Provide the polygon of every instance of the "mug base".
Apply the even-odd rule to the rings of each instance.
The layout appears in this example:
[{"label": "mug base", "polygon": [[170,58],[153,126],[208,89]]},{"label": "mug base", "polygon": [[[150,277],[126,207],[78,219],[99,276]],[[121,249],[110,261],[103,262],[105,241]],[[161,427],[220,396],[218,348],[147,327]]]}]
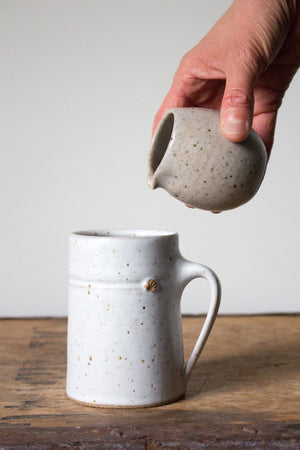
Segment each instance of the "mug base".
[{"label": "mug base", "polygon": [[66,393],[67,397],[71,400],[82,405],[96,408],[111,409],[134,409],[145,408],[156,407],[166,405],[181,400],[185,397],[185,394],[181,394],[181,395],[171,399],[165,401],[148,404],[134,405],[135,404],[123,405],[93,403],[81,401],[73,398]]}]

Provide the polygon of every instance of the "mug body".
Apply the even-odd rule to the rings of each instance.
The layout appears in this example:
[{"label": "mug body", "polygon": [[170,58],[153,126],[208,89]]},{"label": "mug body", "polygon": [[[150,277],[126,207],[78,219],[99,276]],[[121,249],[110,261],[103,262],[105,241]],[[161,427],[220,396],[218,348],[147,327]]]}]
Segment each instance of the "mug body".
[{"label": "mug body", "polygon": [[97,231],[71,233],[69,240],[69,291],[67,381],[67,395],[72,399],[95,406],[136,407],[149,406],[168,403],[183,397],[186,386],[180,304],[182,288],[176,273],[176,262],[180,256],[177,233],[169,232],[138,230],[103,230]]}]

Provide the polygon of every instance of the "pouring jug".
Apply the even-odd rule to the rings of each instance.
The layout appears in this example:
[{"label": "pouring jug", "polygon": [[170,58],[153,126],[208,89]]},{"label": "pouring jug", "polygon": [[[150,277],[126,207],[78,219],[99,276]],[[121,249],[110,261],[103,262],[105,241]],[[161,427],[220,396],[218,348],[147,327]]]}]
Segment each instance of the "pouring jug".
[{"label": "pouring jug", "polygon": [[173,108],[165,114],[158,126],[152,140],[149,157],[148,184],[153,189],[161,187],[167,190],[172,196],[189,205],[202,209],[212,211],[222,211],[235,208],[247,202],[257,193],[265,174],[267,162],[267,155],[265,147],[261,139],[253,129],[245,141],[238,143],[234,143],[226,139],[222,133],[220,123],[220,112],[211,109],[199,108]]}]

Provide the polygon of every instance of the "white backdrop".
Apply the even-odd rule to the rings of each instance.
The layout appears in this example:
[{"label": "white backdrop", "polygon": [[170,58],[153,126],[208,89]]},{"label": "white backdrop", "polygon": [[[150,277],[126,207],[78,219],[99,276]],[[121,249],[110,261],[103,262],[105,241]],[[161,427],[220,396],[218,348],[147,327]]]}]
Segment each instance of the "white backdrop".
[{"label": "white backdrop", "polygon": [[[237,209],[217,215],[202,211],[189,209],[162,190],[152,191],[147,185],[147,158],[154,115],[169,87],[174,73],[183,54],[198,42],[230,4],[229,0],[179,0],[0,0],[0,141],[0,180],[1,212],[0,235],[0,316],[22,316],[67,315],[67,239],[69,231],[96,228],[150,228],[169,229],[179,232],[182,253],[186,258],[209,265],[218,273],[223,285],[222,313],[290,312],[300,310],[300,212],[298,207],[300,190],[299,119],[300,80],[298,74],[289,89],[279,115],[275,145],[264,182],[257,196],[247,204]],[[182,308],[184,313],[203,313],[207,308],[208,288],[203,280],[194,280],[184,292]]]}]

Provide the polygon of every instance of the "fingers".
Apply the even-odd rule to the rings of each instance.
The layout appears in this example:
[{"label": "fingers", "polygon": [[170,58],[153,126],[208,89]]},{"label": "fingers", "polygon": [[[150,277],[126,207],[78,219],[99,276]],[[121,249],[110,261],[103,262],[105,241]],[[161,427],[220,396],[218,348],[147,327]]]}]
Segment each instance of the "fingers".
[{"label": "fingers", "polygon": [[232,76],[228,75],[221,107],[221,126],[224,136],[228,139],[234,142],[240,142],[248,136],[251,128],[253,117],[254,97],[253,93],[254,87],[254,81],[249,75],[240,71],[237,76]]},{"label": "fingers", "polygon": [[269,158],[271,151],[274,139],[275,127],[276,126],[277,110],[272,112],[258,114],[253,121],[253,129],[259,134],[263,141]]}]

